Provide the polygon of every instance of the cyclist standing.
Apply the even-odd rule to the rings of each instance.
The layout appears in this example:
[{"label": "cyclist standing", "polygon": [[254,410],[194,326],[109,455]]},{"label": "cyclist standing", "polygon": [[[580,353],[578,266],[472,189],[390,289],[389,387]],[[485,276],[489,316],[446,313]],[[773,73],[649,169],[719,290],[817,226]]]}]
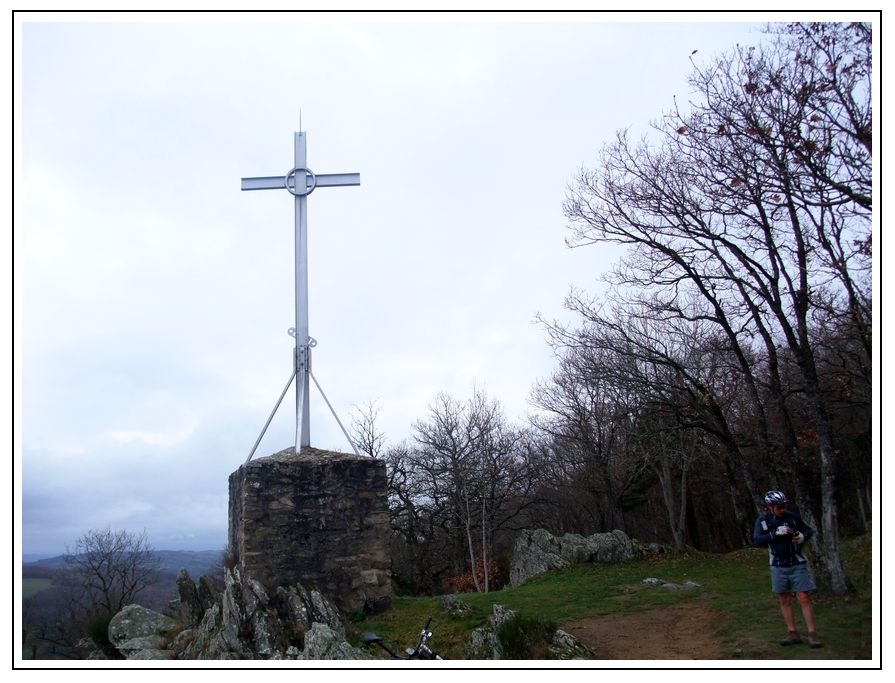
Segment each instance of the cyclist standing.
[{"label": "cyclist standing", "polygon": [[808,569],[807,561],[802,552],[803,543],[813,535],[813,530],[807,526],[798,514],[787,510],[787,500],[785,494],[778,490],[771,490],[763,497],[769,511],[755,522],[754,544],[768,547],[769,554],[772,590],[777,596],[788,631],[788,636],[780,641],[780,645],[785,646],[802,643],[795,624],[792,606],[792,593],[796,594],[808,632],[808,642],[811,648],[821,648],[821,643],[817,637],[813,610],[809,592],[816,590],[816,585]]}]

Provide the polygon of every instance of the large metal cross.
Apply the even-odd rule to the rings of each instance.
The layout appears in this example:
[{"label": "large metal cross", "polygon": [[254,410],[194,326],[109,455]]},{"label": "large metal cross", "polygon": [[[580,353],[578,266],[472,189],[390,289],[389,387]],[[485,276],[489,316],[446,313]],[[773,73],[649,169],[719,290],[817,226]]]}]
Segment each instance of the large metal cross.
[{"label": "large metal cross", "polygon": [[[309,378],[313,378],[311,371],[311,348],[317,344],[309,335],[308,310],[307,223],[307,198],[317,187],[360,186],[360,173],[336,174],[315,174],[307,167],[306,154],[306,132],[294,132],[294,166],[284,176],[242,178],[242,190],[260,190],[285,189],[294,196],[295,222],[295,327],[288,332],[295,337],[293,373],[246,462],[250,460],[292,382],[296,377],[296,423],[295,452],[299,453],[302,447],[310,445]],[[314,382],[346,436],[352,442],[314,377]]]}]

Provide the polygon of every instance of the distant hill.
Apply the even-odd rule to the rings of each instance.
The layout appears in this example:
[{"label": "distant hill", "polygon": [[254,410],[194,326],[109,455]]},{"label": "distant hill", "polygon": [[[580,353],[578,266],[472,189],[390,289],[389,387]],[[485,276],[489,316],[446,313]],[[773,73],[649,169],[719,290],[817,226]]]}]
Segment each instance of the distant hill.
[{"label": "distant hill", "polygon": [[[156,552],[159,562],[159,571],[163,574],[172,573],[176,574],[181,568],[185,568],[194,580],[220,563],[223,550],[189,551],[172,551],[162,550]],[[24,563],[24,570],[32,569],[53,570],[64,568],[65,564],[63,555]]]},{"label": "distant hill", "polygon": [[48,559],[56,556],[55,555],[46,553],[39,554],[37,553],[25,553],[22,557],[23,563],[34,563],[44,559]]},{"label": "distant hill", "polygon": [[157,551],[160,561],[160,572],[179,572],[181,568],[185,568],[195,580],[202,574],[209,572],[211,568],[221,563],[223,550],[208,550],[204,551]]}]

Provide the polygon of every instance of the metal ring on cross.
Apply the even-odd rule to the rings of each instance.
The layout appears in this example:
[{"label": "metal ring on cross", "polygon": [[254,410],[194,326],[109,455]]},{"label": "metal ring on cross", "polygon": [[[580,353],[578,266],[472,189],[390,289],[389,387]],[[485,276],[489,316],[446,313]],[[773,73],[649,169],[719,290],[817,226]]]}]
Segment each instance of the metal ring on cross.
[{"label": "metal ring on cross", "polygon": [[[316,187],[317,183],[316,176],[310,169],[301,167],[294,167],[284,177],[285,189],[295,196],[304,196],[310,194]],[[304,192],[299,191],[298,183],[296,175],[299,172],[304,172],[306,175],[305,183],[306,187]],[[293,185],[290,189],[289,180],[293,176]],[[306,185],[308,177],[310,180],[310,186]]]}]

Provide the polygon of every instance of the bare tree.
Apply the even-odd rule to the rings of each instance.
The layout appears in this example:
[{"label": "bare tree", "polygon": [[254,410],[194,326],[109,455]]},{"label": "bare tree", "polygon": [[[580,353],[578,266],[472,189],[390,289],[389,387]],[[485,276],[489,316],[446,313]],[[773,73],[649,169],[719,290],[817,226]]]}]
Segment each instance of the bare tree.
[{"label": "bare tree", "polygon": [[76,589],[75,598],[80,608],[87,614],[114,614],[130,603],[157,578],[158,560],[145,531],[138,533],[107,528],[103,530],[90,530],[77,540],[72,548],[68,548],[64,558],[67,569],[67,583]]},{"label": "bare tree", "polygon": [[472,574],[477,590],[481,590],[475,570],[476,563],[472,529],[475,506],[470,507],[470,499],[478,485],[478,479],[481,473],[477,467],[477,458],[491,416],[479,409],[485,407],[481,397],[465,405],[448,395],[441,392],[430,407],[428,420],[419,420],[414,424],[415,438],[420,447],[418,463],[427,480],[429,493],[434,500],[442,499],[449,514],[444,523],[453,527],[456,532],[453,536],[457,548],[463,547],[468,554]]},{"label": "bare tree", "polygon": [[415,450],[405,441],[387,448],[384,453],[387,469],[390,525],[393,533],[392,556],[392,569],[394,579],[418,592],[438,590],[451,563],[444,560],[447,545],[440,522],[443,516],[443,500],[428,495],[427,479],[421,471]]},{"label": "bare tree", "polygon": [[[691,82],[696,95],[685,111],[677,109],[656,126],[661,143],[632,145],[623,133],[601,153],[598,171],[583,170],[565,206],[578,245],[607,241],[630,245],[632,251],[615,275],[617,285],[657,289],[671,311],[682,287],[704,298],[731,342],[746,350],[755,339],[772,365],[783,348],[795,362],[821,468],[821,516],[817,548],[821,578],[838,594],[852,589],[839,554],[836,463],[828,410],[820,383],[812,330],[831,303],[869,331],[866,319],[868,295],[861,276],[869,260],[869,146],[864,143],[870,130],[869,31],[851,25],[796,25],[776,41],[759,49],[741,48],[694,72]],[[775,388],[783,405],[782,387]]]},{"label": "bare tree", "polygon": [[[588,403],[598,402],[601,410],[590,412],[614,427],[595,431],[614,435],[602,449],[620,480],[616,486],[621,491],[642,478],[644,466],[658,476],[676,545],[682,549],[683,514],[686,510],[689,465],[697,453],[716,470],[720,469],[730,485],[730,502],[738,527],[751,544],[752,521],[743,512],[736,483],[736,469],[751,496],[756,488],[752,465],[744,449],[756,427],[755,410],[747,421],[737,414],[740,383],[736,355],[723,343],[725,338],[691,307],[688,320],[645,297],[637,301],[625,300],[597,311],[577,298],[569,306],[584,318],[581,327],[570,330],[558,325],[547,326],[552,342],[559,352],[561,371],[553,376],[553,389],[540,392],[540,405],[553,416],[553,433],[580,433],[583,421],[575,395],[589,396]],[[707,437],[713,448],[696,448],[693,444],[703,444]],[[680,477],[673,494],[672,472]]]},{"label": "bare tree", "polygon": [[[488,569],[496,532],[509,528],[531,502],[528,495],[534,487],[535,475],[525,434],[507,423],[499,403],[477,389],[471,398],[464,403],[442,392],[430,406],[428,417],[414,423],[414,446],[406,452],[405,471],[419,495],[418,502],[432,514],[451,548],[454,574],[459,576],[468,565],[476,591],[490,589]],[[479,557],[483,571],[479,577]]]},{"label": "bare tree", "polygon": [[354,406],[354,411],[352,415],[350,428],[354,444],[363,452],[373,458],[380,458],[385,442],[385,434],[379,431],[376,423],[381,409],[376,401],[366,403],[361,406]]},{"label": "bare tree", "polygon": [[683,552],[686,546],[686,524],[689,489],[689,477],[692,466],[699,458],[702,435],[698,430],[684,428],[677,424],[673,415],[664,414],[660,409],[638,415],[631,442],[630,451],[642,465],[651,469],[659,480],[664,504],[668,515],[669,525],[676,551]]},{"label": "bare tree", "polygon": [[628,408],[620,395],[625,389],[607,379],[603,354],[598,350],[579,347],[573,351],[559,354],[559,366],[548,381],[536,383],[529,400],[540,412],[531,417],[534,428],[551,436],[557,450],[556,457],[564,463],[566,486],[580,491],[583,497],[589,499],[589,528],[579,530],[590,533],[615,529],[625,530],[625,522],[618,496],[621,482],[615,481],[614,472],[620,459],[620,447],[629,422]]}]

